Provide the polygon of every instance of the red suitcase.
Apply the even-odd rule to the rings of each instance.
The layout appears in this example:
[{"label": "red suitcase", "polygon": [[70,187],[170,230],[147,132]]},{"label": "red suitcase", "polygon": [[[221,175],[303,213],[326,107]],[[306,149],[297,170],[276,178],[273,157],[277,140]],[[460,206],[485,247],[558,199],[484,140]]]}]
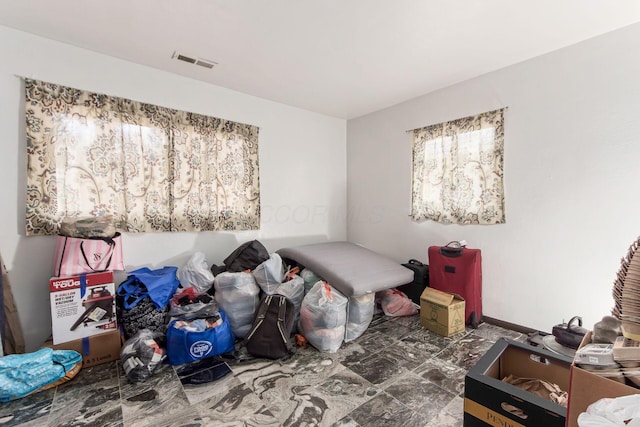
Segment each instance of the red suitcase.
[{"label": "red suitcase", "polygon": [[435,289],[462,296],[465,300],[465,323],[477,327],[482,317],[482,286],[481,253],[480,249],[470,249],[463,247],[457,247],[453,242],[445,246],[432,246],[428,248],[429,270],[430,275],[429,286]]}]

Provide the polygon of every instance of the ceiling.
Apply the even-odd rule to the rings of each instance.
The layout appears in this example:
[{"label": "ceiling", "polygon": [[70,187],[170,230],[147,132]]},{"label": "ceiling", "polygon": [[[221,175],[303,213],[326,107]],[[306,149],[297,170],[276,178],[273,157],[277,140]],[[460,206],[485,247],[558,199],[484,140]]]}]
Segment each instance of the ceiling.
[{"label": "ceiling", "polygon": [[[636,0],[550,0],[521,1],[505,0],[188,0],[5,0],[0,3],[0,24],[101,53],[185,76],[251,95],[339,118],[351,119],[474,77],[640,21],[640,2]],[[218,63],[212,70],[171,58],[175,51]]]}]

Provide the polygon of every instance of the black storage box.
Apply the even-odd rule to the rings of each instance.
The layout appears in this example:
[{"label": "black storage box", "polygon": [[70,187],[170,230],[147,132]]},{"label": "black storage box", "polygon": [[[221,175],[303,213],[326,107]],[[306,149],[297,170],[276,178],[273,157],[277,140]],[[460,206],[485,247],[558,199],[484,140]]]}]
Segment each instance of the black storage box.
[{"label": "black storage box", "polygon": [[569,374],[572,361],[570,358],[512,340],[500,338],[465,376],[464,427],[487,426],[505,426],[564,427],[567,411],[565,407],[502,381],[502,378],[512,374],[518,377],[540,379],[557,385],[566,392],[569,388]]}]

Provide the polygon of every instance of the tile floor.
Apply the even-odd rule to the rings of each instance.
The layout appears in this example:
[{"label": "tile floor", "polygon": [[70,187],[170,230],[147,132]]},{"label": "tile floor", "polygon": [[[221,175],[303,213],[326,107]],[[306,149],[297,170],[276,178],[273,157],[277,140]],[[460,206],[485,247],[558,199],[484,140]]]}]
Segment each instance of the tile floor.
[{"label": "tile floor", "polygon": [[343,345],[337,353],[320,353],[312,347],[299,349],[295,355],[285,362],[257,359],[229,365],[234,373],[214,383],[195,385],[182,385],[175,368],[164,364],[146,381],[135,385],[128,382],[118,361],[84,369],[70,382],[23,399],[0,405],[0,426],[325,426],[462,426],[464,377],[466,372],[497,339],[503,336],[521,341],[526,339],[525,335],[484,323],[454,337],[444,338],[421,328],[418,316],[395,318],[376,316],[369,328],[359,339]]}]

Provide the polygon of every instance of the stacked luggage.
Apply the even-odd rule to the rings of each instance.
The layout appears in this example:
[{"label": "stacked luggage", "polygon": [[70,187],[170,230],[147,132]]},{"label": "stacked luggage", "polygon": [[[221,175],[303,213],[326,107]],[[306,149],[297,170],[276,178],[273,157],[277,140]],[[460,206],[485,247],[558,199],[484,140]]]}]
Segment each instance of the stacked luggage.
[{"label": "stacked luggage", "polygon": [[455,241],[443,246],[432,246],[428,248],[429,266],[429,277],[430,287],[445,292],[462,296],[465,301],[465,323],[477,328],[482,319],[482,285],[481,250],[467,248],[465,243]]}]

